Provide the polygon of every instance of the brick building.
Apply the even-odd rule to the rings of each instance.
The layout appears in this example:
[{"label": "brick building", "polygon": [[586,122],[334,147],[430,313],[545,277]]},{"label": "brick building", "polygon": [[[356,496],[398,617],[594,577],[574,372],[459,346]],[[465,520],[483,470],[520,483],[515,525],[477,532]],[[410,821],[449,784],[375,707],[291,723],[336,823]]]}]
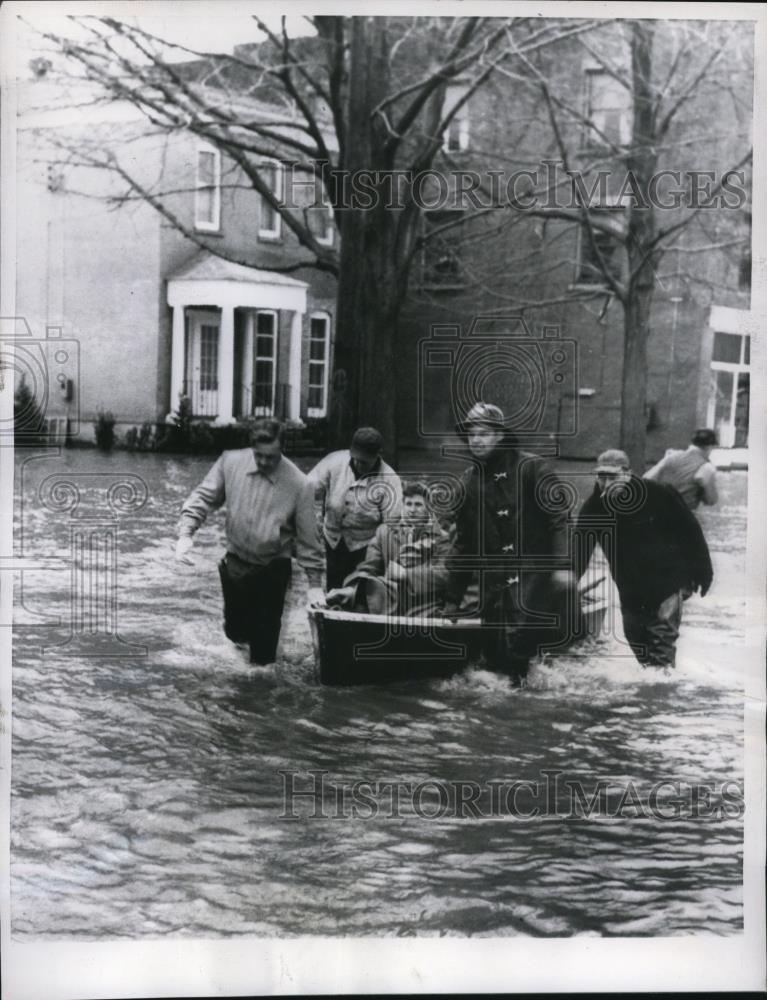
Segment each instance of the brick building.
[{"label": "brick building", "polygon": [[[152,137],[130,109],[111,108],[110,117],[49,111],[22,115],[19,128],[18,202],[25,218],[18,239],[17,310],[38,336],[50,326],[81,342],[80,373],[69,391],[52,395],[52,412],[80,411],[86,429],[98,409],[110,409],[123,427],[163,419],[184,392],[199,420],[225,422],[255,413],[319,420],[328,414],[336,289],[333,277],[308,267],[283,272],[306,258],[294,234],[216,149],[184,134]],[[618,439],[623,368],[623,309],[604,281],[581,223],[557,216],[506,208],[476,212],[450,198],[425,213],[424,230],[442,233],[426,243],[411,277],[408,300],[397,335],[400,445],[429,447],[421,413],[427,409],[431,428],[453,426],[455,371],[447,383],[430,383],[424,346],[436,325],[467,332],[481,316],[497,350],[527,341],[520,364],[483,374],[482,393],[513,409],[516,399],[544,391],[539,427],[542,439],[558,438],[563,456],[589,458]],[[695,426],[716,426],[724,447],[747,444],[750,349],[750,259],[743,236],[751,231],[748,196],[740,205],[703,212],[660,262],[650,321],[646,459],[684,442]],[[618,218],[626,209],[621,154],[632,131],[627,92],[609,67],[626,68],[625,39],[617,22],[600,29],[599,56],[574,40],[541,61],[551,92],[565,94],[574,111],[560,126],[572,163],[590,190],[600,169],[608,173],[604,189],[598,186],[599,211]],[[447,130],[438,169],[454,184],[462,172],[480,175],[484,198],[489,178],[537,172],[537,194],[547,188],[546,165],[561,159],[562,151],[539,92],[498,72],[463,105]],[[745,24],[714,75],[688,96],[658,166],[680,170],[687,185],[690,171],[723,171],[732,165],[751,130],[752,82],[747,56],[753,35]],[[172,221],[99,170],[71,166],[60,174],[45,167],[39,145],[75,128],[89,141],[131,150],[129,162],[148,190],[175,191],[165,199]],[[539,380],[526,360],[555,337],[576,345],[559,372],[544,363]],[[626,277],[625,248],[600,233],[597,248],[617,276]],[[317,239],[331,246],[339,239],[327,209],[315,205],[310,214]],[[276,194],[286,182],[278,153],[268,168]],[[446,106],[462,97],[460,80],[447,88]],[[710,126],[695,130],[698,122],[724,122],[712,144]],[[658,60],[669,59],[662,36]],[[664,212],[675,222],[683,208]],[[33,104],[47,106],[38,92]]]},{"label": "brick building", "polygon": [[[425,214],[425,230],[442,228],[442,235],[425,245],[420,272],[414,276],[407,315],[402,327],[400,393],[404,439],[417,445],[419,349],[433,324],[458,324],[465,337],[475,317],[523,316],[530,335],[545,344],[545,330],[556,326],[561,337],[578,343],[576,392],[567,380],[546,383],[547,403],[541,408],[543,436],[559,432],[562,455],[587,459],[618,440],[624,351],[622,306],[606,284],[581,223],[509,208],[483,214],[467,199],[441,198],[434,187],[435,209]],[[746,164],[738,195],[725,205],[697,212],[659,263],[649,324],[646,459],[655,460],[667,447],[683,445],[696,426],[716,426],[723,447],[747,446],[751,322],[750,179]],[[622,25],[612,22],[599,29],[599,45],[572,42],[538,63],[551,93],[574,113],[559,115],[560,138],[555,135],[545,101],[535,87],[524,87],[499,73],[467,101],[446,135],[441,163],[434,165],[466,191],[473,171],[483,180],[478,197],[484,206],[493,198],[493,171],[502,185],[518,174],[514,194],[536,191],[539,200],[554,191],[564,205],[572,198],[572,186],[562,166],[562,146],[570,156],[566,167],[580,174],[587,193],[595,189],[599,213],[617,216],[627,211],[625,152],[631,136],[631,96],[625,85],[630,64]],[[730,25],[730,45],[723,49],[716,68],[691,91],[670,128],[657,167],[680,171],[680,184],[688,201],[695,198],[694,185],[713,186],[751,144],[753,25]],[[597,232],[598,249],[615,274],[626,279],[626,252],[619,242]],[[658,33],[655,70],[661,78],[671,65],[670,34]],[[539,391],[522,372],[508,372],[505,397]],[[659,227],[681,222],[688,208],[656,208]],[[452,424],[452,402],[438,393],[432,402],[445,426]],[[514,320],[494,322],[500,339],[513,337]],[[567,433],[561,418],[574,410],[578,433]],[[486,394],[503,403],[504,390],[497,378]],[[671,184],[657,189],[667,204]],[[715,174],[714,182],[695,175],[695,171]],[[526,171],[537,175],[534,184],[524,177]]]}]

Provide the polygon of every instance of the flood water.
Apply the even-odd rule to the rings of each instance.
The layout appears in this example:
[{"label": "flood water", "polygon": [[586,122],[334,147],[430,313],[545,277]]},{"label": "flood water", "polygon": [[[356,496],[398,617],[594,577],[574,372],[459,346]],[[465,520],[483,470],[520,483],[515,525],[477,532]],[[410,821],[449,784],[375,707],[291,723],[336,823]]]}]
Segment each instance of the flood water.
[{"label": "flood water", "polygon": [[[676,671],[643,670],[609,637],[585,655],[562,657],[534,666],[527,689],[514,691],[506,679],[476,668],[450,679],[387,687],[332,689],[316,685],[309,629],[301,606],[305,579],[295,571],[276,669],[252,669],[223,635],[216,563],[222,551],[222,515],[214,516],[197,536],[195,569],[179,570],[172,559],[180,503],[212,463],[207,459],[69,451],[17,461],[17,550],[32,566],[16,581],[17,623],[13,669],[12,932],[19,940],[258,935],[670,935],[742,932],[742,821],[733,790],[743,778],[743,645],[746,473],[720,473],[720,507],[701,514],[717,573],[711,595],[687,602]],[[580,782],[590,799],[599,781],[608,782],[612,806],[631,785],[641,806],[582,817],[571,809],[573,782]],[[489,788],[538,781],[548,815],[533,816],[532,792],[518,795],[516,816],[499,800],[488,807]],[[437,781],[445,789],[480,787],[480,811],[442,808]],[[369,783],[367,808],[342,807],[333,789],[357,782]],[[325,781],[324,817],[309,794],[283,803],[286,780],[303,792]],[[714,808],[691,815],[688,786],[705,785]],[[92,560],[91,583],[85,586],[70,565],[72,547]],[[388,783],[424,784],[420,800],[403,793],[396,811]],[[655,812],[641,808],[660,781],[666,784]],[[80,501],[61,482],[77,483]],[[130,485],[108,491],[120,478]]]}]

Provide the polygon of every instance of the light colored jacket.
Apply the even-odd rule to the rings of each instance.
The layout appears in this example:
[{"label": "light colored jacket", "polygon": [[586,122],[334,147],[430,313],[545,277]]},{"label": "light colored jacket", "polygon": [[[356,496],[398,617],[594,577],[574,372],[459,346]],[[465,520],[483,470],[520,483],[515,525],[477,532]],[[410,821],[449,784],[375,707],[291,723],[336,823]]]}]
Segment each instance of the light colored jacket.
[{"label": "light colored jacket", "polygon": [[331,548],[336,548],[342,539],[350,551],[358,551],[370,543],[379,525],[399,520],[402,504],[402,489],[399,477],[382,459],[374,472],[357,478],[351,466],[350,450],[339,450],[326,456],[309,472],[309,478],[323,504],[323,534]]},{"label": "light colored jacket", "polygon": [[685,451],[669,449],[658,463],[645,473],[644,478],[672,486],[680,493],[689,509],[694,510],[698,507],[701,501],[707,505],[715,505],[718,500],[715,468],[698,447],[691,444]]},{"label": "light colored jacket", "polygon": [[226,525],[227,549],[244,561],[262,566],[277,558],[290,558],[295,538],[298,561],[308,574],[310,586],[320,586],[324,566],[324,555],[317,529],[314,507],[314,487],[294,463],[284,456],[274,470],[267,475],[258,471],[252,449],[225,451],[183,505],[179,528],[180,535],[192,536],[211,512],[226,504]]}]

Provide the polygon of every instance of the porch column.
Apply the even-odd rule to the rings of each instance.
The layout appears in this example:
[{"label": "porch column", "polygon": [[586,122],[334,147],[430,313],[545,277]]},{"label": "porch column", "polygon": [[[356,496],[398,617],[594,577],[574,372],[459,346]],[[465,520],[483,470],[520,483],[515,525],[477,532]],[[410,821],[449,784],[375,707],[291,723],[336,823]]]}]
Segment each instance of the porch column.
[{"label": "porch column", "polygon": [[219,387],[217,424],[228,424],[234,422],[233,411],[234,348],[234,306],[224,305],[221,311],[221,322],[219,338],[219,364],[218,381]]},{"label": "porch column", "polygon": [[289,398],[288,413],[289,419],[296,420],[300,418],[302,367],[301,349],[302,345],[302,323],[303,313],[295,310],[292,315],[290,333],[289,390]]},{"label": "porch column", "polygon": [[184,306],[175,304],[172,308],[172,334],[171,357],[170,400],[170,412],[174,412],[178,409],[180,395],[183,389],[185,365],[185,319]]}]

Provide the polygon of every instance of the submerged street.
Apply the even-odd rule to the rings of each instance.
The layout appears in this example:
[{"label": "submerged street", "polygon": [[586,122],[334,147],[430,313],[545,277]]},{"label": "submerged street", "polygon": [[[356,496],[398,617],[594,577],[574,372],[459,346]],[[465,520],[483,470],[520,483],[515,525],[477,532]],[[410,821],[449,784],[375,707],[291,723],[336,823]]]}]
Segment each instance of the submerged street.
[{"label": "submerged street", "polygon": [[[18,940],[240,935],[632,935],[733,934],[742,930],[742,816],[726,810],[707,816],[573,817],[562,807],[543,817],[417,816],[408,803],[400,816],[310,817],[312,802],[297,802],[298,818],[284,817],[284,770],[296,772],[296,787],[308,788],[307,772],[324,771],[330,785],[393,782],[541,782],[547,770],[591,789],[600,779],[645,795],[660,782],[721,786],[742,782],[745,581],[746,472],[720,473],[720,505],[700,514],[716,571],[711,593],[687,602],[675,672],[644,670],[619,645],[620,633],[582,652],[534,665],[527,689],[515,691],[507,678],[473,668],[451,679],[373,688],[324,688],[316,685],[302,571],[295,568],[276,669],[252,668],[223,634],[216,563],[222,552],[223,517],[217,514],[198,535],[194,567],[180,572],[171,557],[180,505],[212,460],[74,450],[17,462],[19,554],[42,567],[17,576],[13,677],[12,932]],[[70,632],[73,542],[87,528],[113,538],[117,555],[114,582],[122,656],[100,656],[98,643],[110,624],[97,616],[91,644],[63,646]],[[93,556],[99,583],[86,593],[86,604],[110,606],[109,542]],[[78,484],[79,502],[51,480],[52,475]],[[132,485],[110,494],[110,484],[127,478]]]}]

